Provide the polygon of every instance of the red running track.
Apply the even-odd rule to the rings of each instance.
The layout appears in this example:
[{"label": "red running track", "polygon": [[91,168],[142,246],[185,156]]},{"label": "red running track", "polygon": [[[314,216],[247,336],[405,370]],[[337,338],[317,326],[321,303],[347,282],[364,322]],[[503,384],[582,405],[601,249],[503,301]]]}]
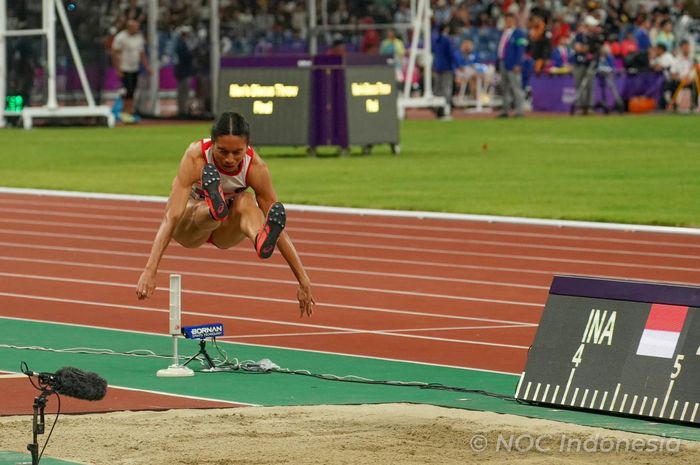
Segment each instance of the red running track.
[{"label": "red running track", "polygon": [[257,259],[250,243],[223,252],[210,245],[192,251],[171,243],[162,262],[156,295],[148,301],[137,301],[134,288],[146,260],[164,208],[160,203],[2,194],[0,200],[0,316],[14,317],[163,333],[167,332],[168,273],[183,275],[183,324],[224,321],[229,341],[386,358],[514,373],[522,371],[554,274],[572,274],[700,284],[700,236],[498,224],[467,221],[358,216],[346,214],[289,212],[288,231],[312,279],[318,307],[312,318],[299,319],[293,275],[278,253],[266,262]]}]

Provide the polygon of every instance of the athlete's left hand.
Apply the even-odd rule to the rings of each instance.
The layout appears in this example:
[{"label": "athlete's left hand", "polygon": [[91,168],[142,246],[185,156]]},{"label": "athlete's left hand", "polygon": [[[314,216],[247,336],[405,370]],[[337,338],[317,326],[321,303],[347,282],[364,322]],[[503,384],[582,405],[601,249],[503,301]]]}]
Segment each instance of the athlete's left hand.
[{"label": "athlete's left hand", "polygon": [[299,303],[300,313],[300,317],[303,317],[305,314],[309,316],[313,313],[313,307],[316,303],[311,293],[310,286],[306,286],[300,285],[297,292],[297,296]]}]

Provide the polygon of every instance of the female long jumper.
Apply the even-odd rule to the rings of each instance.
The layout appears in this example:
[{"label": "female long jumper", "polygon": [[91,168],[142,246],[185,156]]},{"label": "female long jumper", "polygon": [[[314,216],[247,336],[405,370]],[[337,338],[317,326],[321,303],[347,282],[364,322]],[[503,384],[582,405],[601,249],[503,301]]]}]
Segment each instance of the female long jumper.
[{"label": "female long jumper", "polygon": [[[157,270],[163,254],[172,238],[186,248],[197,248],[208,242],[222,249],[231,248],[247,238],[251,240],[259,257],[264,259],[270,257],[277,246],[300,284],[297,293],[301,315],[311,315],[315,302],[311,292],[310,280],[290,239],[284,231],[286,216],[284,206],[278,202],[266,164],[248,144],[250,135],[249,126],[242,116],[236,113],[227,112],[222,114],[213,125],[210,139],[203,139],[190,144],[181,160],[177,175],[173,181],[163,220],[157,232],[147,264],[139,279],[136,291],[138,299],[148,299],[155,291]],[[252,188],[255,196],[245,190]]]}]

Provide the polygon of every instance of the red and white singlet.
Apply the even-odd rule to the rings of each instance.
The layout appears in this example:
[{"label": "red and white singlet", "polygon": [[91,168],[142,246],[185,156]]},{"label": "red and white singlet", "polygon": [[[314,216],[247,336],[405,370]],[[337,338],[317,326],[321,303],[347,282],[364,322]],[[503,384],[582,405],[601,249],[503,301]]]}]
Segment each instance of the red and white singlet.
[{"label": "red and white singlet", "polygon": [[[213,163],[216,167],[221,177],[221,185],[224,196],[227,200],[233,198],[239,193],[245,191],[248,187],[247,180],[248,172],[255,156],[255,152],[252,147],[248,146],[245,155],[236,172],[229,172],[225,170],[217,164],[213,157],[212,150],[212,140],[207,138],[201,140],[201,151],[206,163]],[[205,199],[200,180],[192,186],[192,198],[199,200]]]}]

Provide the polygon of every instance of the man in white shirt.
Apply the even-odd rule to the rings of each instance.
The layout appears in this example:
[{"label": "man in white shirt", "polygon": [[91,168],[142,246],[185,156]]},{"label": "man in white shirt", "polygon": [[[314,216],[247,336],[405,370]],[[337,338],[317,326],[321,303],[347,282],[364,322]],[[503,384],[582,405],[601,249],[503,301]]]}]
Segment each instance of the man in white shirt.
[{"label": "man in white shirt", "polygon": [[659,108],[665,109],[675,88],[676,87],[670,88],[672,84],[671,73],[671,69],[675,63],[675,59],[671,53],[666,49],[666,45],[662,43],[658,43],[655,47],[649,49],[650,67],[657,72],[663,73],[664,77],[664,87],[660,97]]},{"label": "man in white shirt", "polygon": [[121,31],[115,36],[112,47],[112,57],[113,65],[122,81],[123,86],[125,90],[123,112],[127,115],[133,115],[133,99],[138,77],[140,66],[141,63],[149,75],[151,72],[145,52],[145,41],[143,36],[140,31],[140,23],[132,18],[127,23],[126,29]]},{"label": "man in white shirt", "polygon": [[697,66],[690,52],[689,42],[685,40],[680,43],[679,52],[675,59],[673,64],[670,69],[671,78],[667,85],[666,90],[673,92],[671,100],[673,110],[677,111],[677,99],[681,89],[685,87],[690,87],[691,91],[691,97],[690,108],[691,112],[697,107],[698,99],[698,85]]}]

